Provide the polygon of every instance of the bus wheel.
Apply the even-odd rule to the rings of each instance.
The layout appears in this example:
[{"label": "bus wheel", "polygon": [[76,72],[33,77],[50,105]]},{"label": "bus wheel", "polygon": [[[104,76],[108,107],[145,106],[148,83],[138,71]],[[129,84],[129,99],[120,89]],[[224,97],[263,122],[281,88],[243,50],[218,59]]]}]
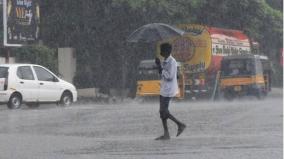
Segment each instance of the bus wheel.
[{"label": "bus wheel", "polygon": [[257,92],[256,97],[260,100],[264,99],[265,95],[265,93],[260,89],[258,89]]},{"label": "bus wheel", "polygon": [[234,92],[230,91],[225,91],[224,96],[225,99],[229,101],[232,101],[235,97],[235,96]]}]

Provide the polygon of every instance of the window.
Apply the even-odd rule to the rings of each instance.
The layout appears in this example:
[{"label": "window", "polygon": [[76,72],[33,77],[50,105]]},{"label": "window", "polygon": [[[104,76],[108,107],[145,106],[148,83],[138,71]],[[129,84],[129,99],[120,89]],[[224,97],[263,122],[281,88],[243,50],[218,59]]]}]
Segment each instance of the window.
[{"label": "window", "polygon": [[8,76],[8,67],[0,67],[0,78],[7,78]]},{"label": "window", "polygon": [[39,81],[55,81],[56,79],[56,77],[55,77],[48,71],[43,68],[36,66],[33,67],[37,75]]},{"label": "window", "polygon": [[31,66],[21,66],[19,67],[18,67],[17,71],[17,75],[20,79],[29,80],[34,80],[33,72],[32,71],[30,67]]},{"label": "window", "polygon": [[245,60],[247,59],[233,59],[231,60],[226,60],[222,62],[222,74],[226,76],[243,75],[251,75],[255,74],[255,70],[254,68],[255,66],[253,60],[251,59]]}]

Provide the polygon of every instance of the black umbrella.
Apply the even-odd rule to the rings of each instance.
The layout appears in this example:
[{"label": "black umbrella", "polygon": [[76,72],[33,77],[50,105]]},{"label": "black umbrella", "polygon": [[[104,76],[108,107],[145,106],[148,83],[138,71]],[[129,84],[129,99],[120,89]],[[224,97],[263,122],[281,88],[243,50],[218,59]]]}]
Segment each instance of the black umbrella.
[{"label": "black umbrella", "polygon": [[182,36],[184,33],[184,31],[182,30],[166,24],[160,23],[149,23],[151,24],[147,24],[137,29],[128,36],[127,41],[130,42],[147,42],[145,43],[155,42],[177,36]]}]

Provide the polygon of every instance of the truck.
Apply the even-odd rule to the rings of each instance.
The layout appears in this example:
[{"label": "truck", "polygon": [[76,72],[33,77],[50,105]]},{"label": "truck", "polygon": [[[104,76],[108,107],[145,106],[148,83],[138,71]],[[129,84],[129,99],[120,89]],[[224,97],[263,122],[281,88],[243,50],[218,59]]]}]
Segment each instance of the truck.
[{"label": "truck", "polygon": [[[215,96],[219,86],[219,82],[221,63],[222,59],[227,56],[246,55],[255,54],[258,49],[258,43],[249,38],[243,31],[213,27],[195,24],[181,24],[176,26],[186,32],[182,37],[174,37],[170,39],[166,39],[157,43],[156,56],[160,58],[159,45],[164,42],[168,42],[172,44],[172,55],[180,64],[179,82],[180,90],[180,97],[194,99],[213,98]],[[159,95],[159,79],[157,75],[153,81],[153,76],[145,77],[146,78],[137,80],[137,96]],[[154,60],[150,65],[152,65],[151,70],[156,73],[155,69]],[[138,70],[143,70],[142,64],[140,65]],[[146,62],[142,60],[140,64],[144,63]]]}]

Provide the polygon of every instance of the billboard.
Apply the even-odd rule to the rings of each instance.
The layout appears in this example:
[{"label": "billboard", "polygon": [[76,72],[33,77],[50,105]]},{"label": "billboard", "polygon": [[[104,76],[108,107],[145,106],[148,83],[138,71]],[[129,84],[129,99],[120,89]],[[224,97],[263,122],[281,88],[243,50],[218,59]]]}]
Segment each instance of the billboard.
[{"label": "billboard", "polygon": [[39,5],[38,0],[3,0],[3,15],[4,37],[4,46],[19,46],[31,44],[36,43],[39,37],[39,28],[40,18]]},{"label": "billboard", "polygon": [[208,27],[208,30],[210,34],[210,36],[212,40],[212,54],[215,55],[222,55],[220,56],[227,55],[234,55],[247,54],[251,53],[250,43],[249,39],[242,31],[236,30],[224,29],[222,28]]}]

